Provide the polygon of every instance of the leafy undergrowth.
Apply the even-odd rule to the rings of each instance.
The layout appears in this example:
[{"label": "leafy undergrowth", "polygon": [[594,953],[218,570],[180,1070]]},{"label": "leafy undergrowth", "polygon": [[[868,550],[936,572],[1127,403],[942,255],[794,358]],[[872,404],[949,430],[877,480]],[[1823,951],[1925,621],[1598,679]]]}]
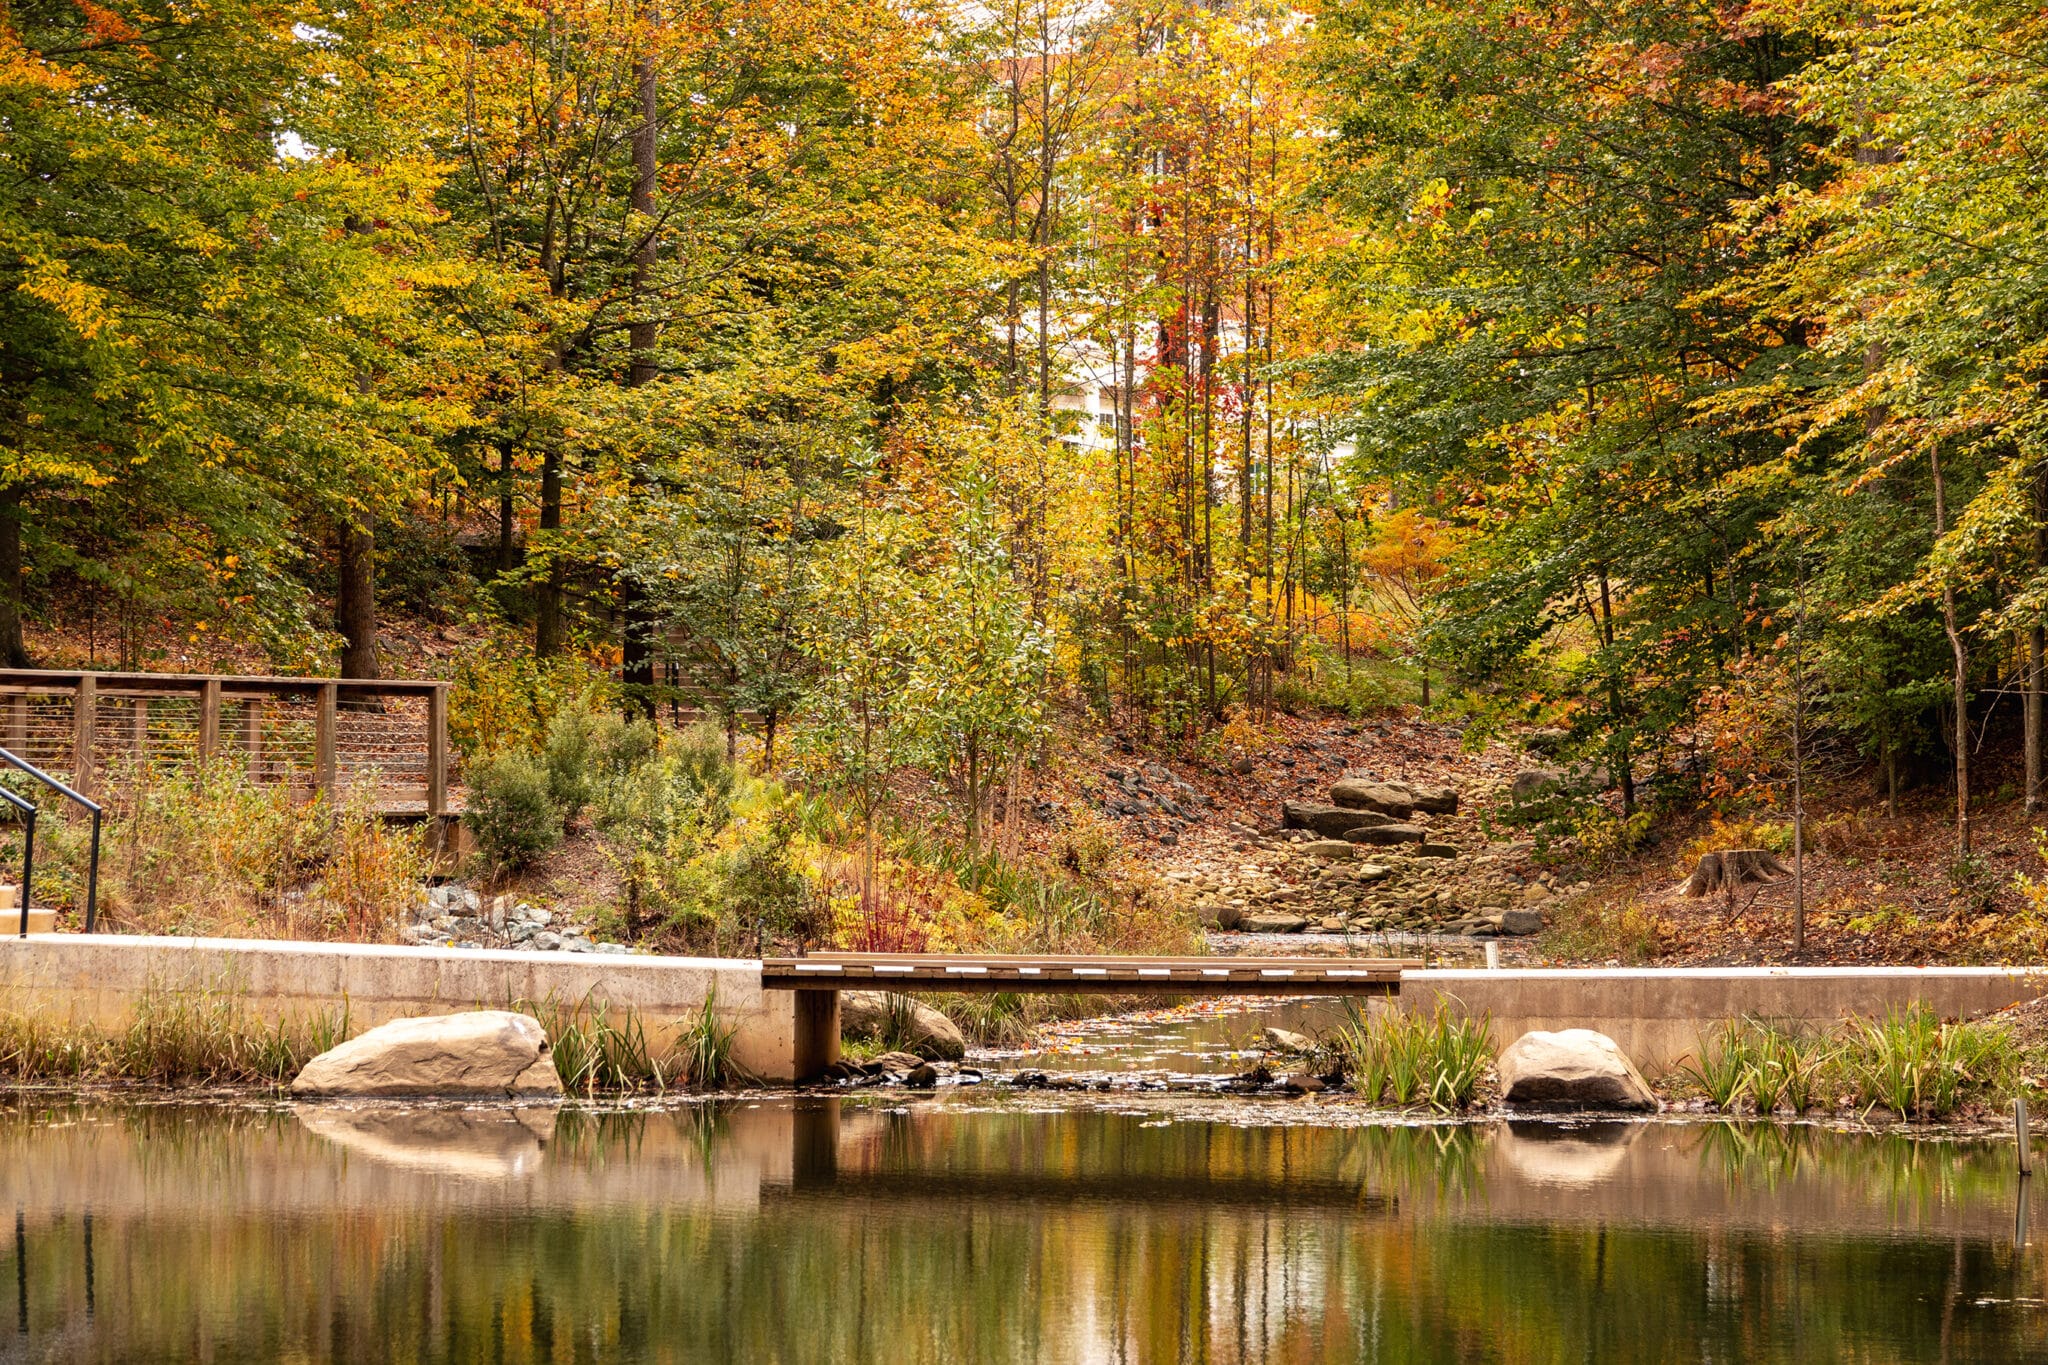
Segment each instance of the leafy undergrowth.
[{"label": "leafy undergrowth", "polygon": [[[375,942],[389,941],[432,870],[422,828],[382,821],[361,792],[311,800],[283,785],[253,785],[232,762],[199,763],[172,774],[145,772],[136,781],[119,774],[109,784],[117,793],[104,828],[98,887],[102,931]],[[89,826],[50,805],[37,827],[35,882],[37,903],[64,907],[72,927],[80,927],[89,867]],[[19,880],[20,842],[11,839],[0,865],[9,879]],[[48,800],[37,788],[23,785],[16,789]]]},{"label": "leafy undergrowth", "polygon": [[1557,912],[1539,948],[1549,962],[1684,965],[1738,965],[1792,962],[1854,964],[2023,964],[2048,959],[2048,861],[2043,855],[2042,816],[2029,817],[2010,792],[1985,801],[1974,810],[1974,853],[1960,860],[1954,853],[1953,809],[1938,789],[1917,793],[1893,816],[1858,792],[1821,790],[1810,800],[1805,847],[1805,945],[1794,950],[1793,880],[1744,887],[1734,896],[1685,897],[1679,891],[1700,853],[1729,847],[1768,847],[1790,866],[1791,823],[1776,811],[1663,818],[1645,848],[1596,876],[1593,890]]}]

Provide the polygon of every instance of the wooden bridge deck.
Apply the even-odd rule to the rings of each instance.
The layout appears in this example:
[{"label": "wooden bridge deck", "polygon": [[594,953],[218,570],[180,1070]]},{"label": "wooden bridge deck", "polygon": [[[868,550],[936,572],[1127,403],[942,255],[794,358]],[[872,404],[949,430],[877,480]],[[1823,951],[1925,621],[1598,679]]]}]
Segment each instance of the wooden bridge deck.
[{"label": "wooden bridge deck", "polygon": [[888,989],[896,991],[1003,992],[1208,995],[1393,994],[1399,992],[1401,971],[1423,967],[1420,961],[1382,958],[1069,956],[1045,955],[820,953],[798,958],[764,959],[762,985],[769,990],[832,991],[844,989]]}]

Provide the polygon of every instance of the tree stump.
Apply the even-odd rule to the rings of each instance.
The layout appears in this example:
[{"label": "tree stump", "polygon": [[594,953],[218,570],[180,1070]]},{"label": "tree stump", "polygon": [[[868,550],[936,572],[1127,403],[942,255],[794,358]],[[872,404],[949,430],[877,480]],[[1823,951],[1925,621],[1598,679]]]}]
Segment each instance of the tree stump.
[{"label": "tree stump", "polygon": [[1725,891],[1730,892],[1742,885],[1770,882],[1789,875],[1791,870],[1769,851],[1761,849],[1735,849],[1708,853],[1701,856],[1692,874],[1682,888],[1682,894],[1688,897],[1699,897]]}]

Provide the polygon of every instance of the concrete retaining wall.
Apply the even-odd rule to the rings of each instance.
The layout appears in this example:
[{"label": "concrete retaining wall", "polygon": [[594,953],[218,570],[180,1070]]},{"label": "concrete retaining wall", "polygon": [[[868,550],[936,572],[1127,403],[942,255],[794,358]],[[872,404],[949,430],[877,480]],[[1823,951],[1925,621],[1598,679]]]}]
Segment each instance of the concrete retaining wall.
[{"label": "concrete retaining wall", "polygon": [[1890,1010],[1922,1002],[1945,1018],[1967,1017],[2048,994],[2048,971],[2019,968],[1927,967],[1761,967],[1757,968],[1445,970],[1405,971],[1398,1008],[1431,1011],[1440,999],[1462,1014],[1491,1013],[1496,1042],[1503,1047],[1528,1030],[1588,1027],[1610,1035],[1649,1075],[1667,1072],[1696,1053],[1701,1037],[1726,1020],[1745,1016],[1831,1025],[1847,1015],[1880,1016]]},{"label": "concrete retaining wall", "polygon": [[[137,999],[150,989],[234,994],[260,1019],[298,1018],[345,1005],[356,1031],[399,1017],[551,999],[568,1007],[590,998],[637,1012],[653,1047],[665,1049],[714,992],[718,1015],[736,1027],[733,1060],[762,1081],[788,1081],[821,1063],[799,1053],[798,992],[763,992],[758,961],[422,948],[377,945],[106,935],[51,934],[0,938],[0,1010],[117,1029],[126,1023]],[[836,1046],[836,1009],[829,1024]],[[804,1040],[813,1051],[822,1040]]]}]

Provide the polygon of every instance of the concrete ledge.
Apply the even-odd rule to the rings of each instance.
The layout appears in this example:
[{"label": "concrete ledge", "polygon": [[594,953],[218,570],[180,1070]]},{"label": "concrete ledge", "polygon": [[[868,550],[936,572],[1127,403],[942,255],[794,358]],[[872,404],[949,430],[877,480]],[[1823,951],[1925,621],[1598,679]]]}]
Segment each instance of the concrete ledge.
[{"label": "concrete ledge", "polygon": [[[0,939],[0,1010],[118,1029],[128,1021],[136,1001],[147,991],[207,991],[239,997],[253,1016],[272,1022],[345,1007],[357,1032],[398,1017],[548,1000],[573,1008],[588,998],[637,1012],[653,1047],[665,1049],[714,992],[716,1012],[736,1029],[733,1060],[761,1080],[786,1082],[817,1066],[821,1040],[798,1036],[799,993],[762,991],[759,961],[516,951],[464,950],[355,944],[109,935],[50,934]],[[836,1008],[827,1024],[836,1056]]]},{"label": "concrete ledge", "polygon": [[1610,1035],[1649,1075],[1667,1072],[1695,1055],[1702,1035],[1726,1020],[1743,1016],[1831,1025],[1847,1015],[1876,1016],[1920,1002],[1945,1018],[1968,1017],[2048,994],[2048,971],[2018,967],[1757,967],[1753,968],[1619,968],[1488,970],[1423,970],[1403,972],[1398,1009],[1429,1011],[1441,1000],[1460,1015],[1492,1014],[1496,1044],[1504,1047],[1527,1030],[1588,1027]]}]

